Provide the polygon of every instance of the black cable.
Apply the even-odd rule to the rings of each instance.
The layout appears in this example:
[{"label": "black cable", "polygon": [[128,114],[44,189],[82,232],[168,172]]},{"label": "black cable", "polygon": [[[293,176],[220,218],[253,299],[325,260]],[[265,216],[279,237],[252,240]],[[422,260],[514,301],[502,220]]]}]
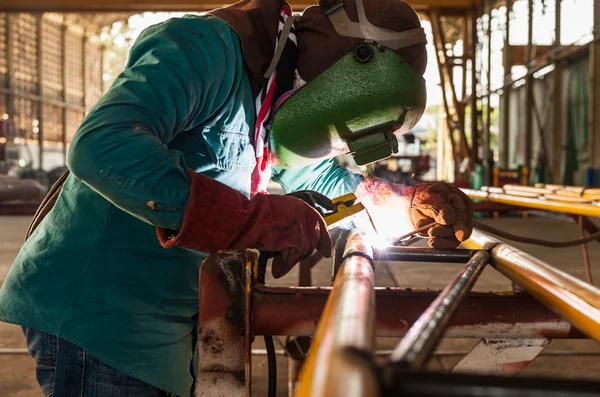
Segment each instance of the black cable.
[{"label": "black cable", "polygon": [[274,257],[275,255],[274,253],[266,252],[261,252],[259,256],[258,262],[257,277],[257,283],[260,284],[264,285],[265,284],[267,265],[269,259]]},{"label": "black cable", "polygon": [[268,397],[276,397],[277,383],[277,369],[275,349],[273,340],[273,336],[264,335],[264,341],[265,345],[267,354],[268,376]]}]

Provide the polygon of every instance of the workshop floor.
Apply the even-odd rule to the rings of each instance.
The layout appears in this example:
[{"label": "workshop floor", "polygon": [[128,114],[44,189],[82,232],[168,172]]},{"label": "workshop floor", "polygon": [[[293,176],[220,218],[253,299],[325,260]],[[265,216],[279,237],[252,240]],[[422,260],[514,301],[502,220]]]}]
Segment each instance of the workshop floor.
[{"label": "workshop floor", "polygon": [[[438,289],[444,288],[462,265],[411,263],[379,263],[376,270],[376,281],[378,286],[401,286]],[[0,397],[42,397],[41,392],[37,389],[32,358],[25,354],[0,354]],[[524,374],[557,377],[577,378],[584,377],[600,379],[600,356],[540,356],[525,369]],[[531,218],[526,220],[519,217],[485,220],[489,224],[514,233],[548,239],[563,240],[580,238],[576,224],[543,218]],[[25,217],[0,217],[0,284],[2,283],[20,247],[29,219]],[[516,243],[514,245],[583,280],[585,275],[580,247],[557,249],[529,246]],[[569,351],[579,353],[600,352],[600,344],[587,340],[555,340],[545,352]],[[487,268],[474,288],[479,291],[498,291],[510,289],[510,283],[492,269]],[[14,348],[23,349],[25,345],[20,328],[13,325],[0,323],[0,349]],[[256,357],[253,361],[253,395],[266,396],[266,361],[264,357]],[[443,340],[439,351],[465,352],[477,341],[465,339]],[[328,285],[330,274],[329,264],[325,260],[313,269],[313,282],[318,285]],[[287,367],[285,357],[279,356],[278,396],[287,396]],[[600,244],[593,243],[589,247],[595,279],[600,282]],[[450,368],[460,360],[460,356],[448,357],[432,360],[431,366],[435,368]],[[292,285],[297,284],[297,273],[293,272],[277,282],[270,280],[271,284]],[[394,346],[397,340],[381,339],[377,342],[381,348],[388,349]],[[263,348],[258,341],[255,348]]]}]

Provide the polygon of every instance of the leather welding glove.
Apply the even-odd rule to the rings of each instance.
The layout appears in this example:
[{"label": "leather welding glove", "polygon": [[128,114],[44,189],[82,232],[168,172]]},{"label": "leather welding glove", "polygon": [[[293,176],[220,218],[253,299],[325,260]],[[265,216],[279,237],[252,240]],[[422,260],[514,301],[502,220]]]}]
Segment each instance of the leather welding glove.
[{"label": "leather welding glove", "polygon": [[455,248],[470,237],[472,230],[473,207],[471,201],[459,188],[444,182],[425,183],[414,186],[405,186],[388,182],[377,178],[366,178],[358,187],[356,194],[371,215],[377,229],[389,230],[393,228],[399,230],[397,237],[409,231],[417,229],[435,221],[438,224],[420,235],[429,237],[428,246],[435,248]]},{"label": "leather welding glove", "polygon": [[278,253],[277,264],[273,269],[273,277],[281,277],[291,269],[296,263],[310,255],[315,249],[327,258],[331,256],[332,243],[325,221],[315,209],[296,197],[261,194],[257,194],[250,200],[239,192],[213,179],[188,169],[191,180],[191,190],[181,229],[174,231],[157,227],[157,236],[162,246],[166,248],[179,246],[209,253],[215,253],[221,250],[240,250],[254,248],[262,251]]}]

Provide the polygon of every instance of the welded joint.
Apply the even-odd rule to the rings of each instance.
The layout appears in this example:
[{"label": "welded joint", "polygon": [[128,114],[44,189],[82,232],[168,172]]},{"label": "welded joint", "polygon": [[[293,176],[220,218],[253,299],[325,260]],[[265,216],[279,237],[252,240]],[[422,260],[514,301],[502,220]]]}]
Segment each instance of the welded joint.
[{"label": "welded joint", "polygon": [[342,257],[342,261],[345,261],[350,258],[354,256],[357,256],[362,257],[368,260],[374,270],[375,266],[374,265],[374,261],[372,257],[362,252],[355,251],[351,251],[347,253]]},{"label": "welded joint", "polygon": [[489,255],[489,259],[488,264],[494,268],[495,270],[496,266],[494,262],[494,258],[493,251],[504,244],[504,242],[489,242],[484,245],[481,249],[481,251],[486,251]]}]

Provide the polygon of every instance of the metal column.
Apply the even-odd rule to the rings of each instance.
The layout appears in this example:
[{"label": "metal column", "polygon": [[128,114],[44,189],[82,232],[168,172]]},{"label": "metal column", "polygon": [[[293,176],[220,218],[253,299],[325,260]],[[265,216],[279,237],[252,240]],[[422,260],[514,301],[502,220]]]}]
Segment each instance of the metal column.
[{"label": "metal column", "polygon": [[63,21],[62,32],[62,75],[63,97],[63,101],[65,105],[62,110],[62,135],[63,153],[63,157],[64,165],[68,164],[67,163],[67,139],[68,109],[67,102],[68,104],[67,83],[68,79],[67,70],[67,43],[68,25]]},{"label": "metal column", "polygon": [[512,66],[510,42],[510,16],[512,9],[512,0],[506,0],[505,43],[504,48],[504,86],[502,98],[503,99],[502,126],[500,133],[501,137],[500,142],[501,148],[500,167],[508,168],[509,164],[509,151],[510,109],[510,104],[511,84],[507,84],[512,80],[512,73],[511,75]]},{"label": "metal column", "polygon": [[478,121],[477,92],[477,66],[476,68],[477,43],[478,39],[477,34],[477,8],[473,7],[468,15],[468,26],[470,26],[471,79],[471,136],[472,140],[471,153],[471,161],[474,167],[479,161],[479,134]]},{"label": "metal column", "polygon": [[8,114],[9,118],[14,119],[15,115],[14,97],[12,93],[13,91],[13,83],[12,79],[14,78],[13,68],[14,46],[12,40],[14,20],[14,15],[8,12],[7,17],[6,47],[7,49],[7,91],[6,95],[7,101],[6,113]]},{"label": "metal column", "polygon": [[528,24],[526,61],[527,65],[526,90],[526,100],[524,108],[525,116],[524,114],[525,121],[524,162],[526,182],[530,180],[532,164],[533,126],[533,114],[532,112],[534,104],[534,79],[530,69],[533,58],[533,22],[534,0],[528,0]]},{"label": "metal column", "polygon": [[492,19],[493,5],[492,0],[487,0],[486,5],[488,8],[487,43],[487,107],[484,137],[483,143],[484,141],[483,155],[485,171],[484,184],[488,186],[492,185],[492,176],[493,160],[491,148],[491,115],[492,111],[491,100],[491,75],[492,65],[491,56],[492,48],[491,44],[492,30]]},{"label": "metal column", "polygon": [[37,17],[37,60],[38,86],[38,92],[39,100],[37,101],[38,107],[38,112],[37,116],[38,124],[38,157],[39,169],[43,171],[44,145],[43,114],[43,83],[44,79],[43,74],[43,42],[42,38],[43,30],[43,14],[39,14]]},{"label": "metal column", "polygon": [[[561,179],[561,175],[563,152],[563,141],[564,137],[563,130],[563,69],[563,60],[556,60],[555,64],[555,68],[553,72],[554,88],[554,96],[552,116],[553,117],[552,142],[552,167],[553,173],[552,178],[554,183],[560,183]],[[562,0],[556,0],[555,13],[555,38],[553,46],[555,49],[561,47],[561,32]]]},{"label": "metal column", "polygon": [[[594,40],[590,46],[590,65],[589,74],[590,82],[589,105],[589,166],[597,171],[600,166],[600,29],[594,28]],[[600,25],[600,0],[594,0],[594,26],[597,27]]]}]

